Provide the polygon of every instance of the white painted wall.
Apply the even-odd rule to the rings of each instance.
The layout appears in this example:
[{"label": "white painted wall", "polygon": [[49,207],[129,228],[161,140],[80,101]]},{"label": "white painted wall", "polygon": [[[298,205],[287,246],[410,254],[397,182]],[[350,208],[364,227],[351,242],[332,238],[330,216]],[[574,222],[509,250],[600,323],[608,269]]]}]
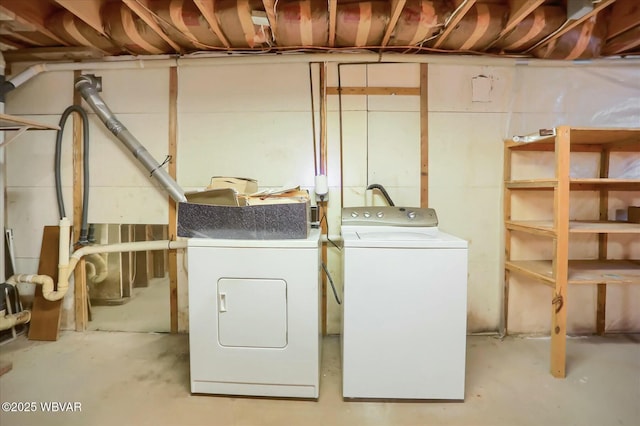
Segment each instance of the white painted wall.
[{"label": "white painted wall", "polygon": [[[501,322],[503,277],[502,182],[502,138],[560,124],[640,126],[640,70],[624,67],[558,68],[466,65],[429,65],[429,202],[436,209],[442,229],[470,241],[468,316],[469,331],[499,330]],[[178,181],[186,190],[204,187],[213,175],[247,176],[257,179],[263,188],[295,183],[311,190],[314,176],[308,64],[233,65],[179,68],[178,115]],[[397,205],[419,205],[420,148],[419,97],[391,96],[343,96],[342,122],[344,206],[363,205],[367,184],[383,184]],[[57,218],[52,166],[55,132],[31,132],[7,148],[8,225],[16,230],[16,251],[21,272],[36,272],[43,225],[55,225]],[[167,197],[95,117],[91,116],[91,196],[90,221],[110,223],[166,223],[168,219]],[[146,69],[131,71],[95,71],[103,77],[103,98],[120,119],[160,162],[168,151],[168,69]],[[72,72],[54,72],[42,75],[8,95],[7,112],[55,124],[72,97]],[[550,294],[545,287],[522,281],[512,285],[510,330],[520,332],[543,332],[548,331]],[[340,79],[343,86],[419,86],[419,64],[340,65]],[[329,228],[332,235],[340,232],[340,133],[337,95],[329,98],[328,125]],[[608,300],[608,329],[640,330],[640,293],[638,288],[612,288]],[[594,288],[569,291],[569,331],[590,331],[595,311]],[[187,278],[184,259],[179,257],[179,329],[188,331]],[[70,210],[71,184],[70,129],[66,132],[63,173],[67,205]],[[329,248],[329,268],[340,293],[342,288],[340,251]],[[340,332],[340,309],[328,292],[328,332]],[[626,256],[640,257],[638,243],[627,240],[616,243]],[[617,194],[614,209],[632,202],[638,204],[640,194]],[[487,84],[489,90],[472,99],[474,77]],[[640,160],[633,163],[626,157],[618,161],[638,177]],[[337,85],[338,66],[330,63],[328,79],[331,86]],[[515,252],[529,250],[534,244],[524,240]],[[595,202],[587,199],[579,209],[592,209]],[[592,251],[593,242],[587,241],[579,250]],[[533,167],[547,167],[536,160]],[[66,312],[72,312],[69,299]]]}]

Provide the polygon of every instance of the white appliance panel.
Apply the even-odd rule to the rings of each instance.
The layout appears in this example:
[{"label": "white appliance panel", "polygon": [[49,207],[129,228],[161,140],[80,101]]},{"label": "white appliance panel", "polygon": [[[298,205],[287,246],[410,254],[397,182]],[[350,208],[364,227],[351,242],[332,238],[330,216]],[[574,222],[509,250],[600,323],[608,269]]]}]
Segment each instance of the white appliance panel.
[{"label": "white appliance panel", "polygon": [[[287,246],[288,240],[256,241],[255,247],[248,241],[227,245],[221,240],[221,247],[215,245],[216,240],[191,239],[188,248],[191,392],[199,393],[286,397],[317,398],[319,394],[320,356],[321,344],[319,271],[320,267],[319,234],[316,230],[309,238],[306,244]],[[239,309],[235,317],[224,317],[233,310]],[[225,294],[226,307],[221,304],[221,293]],[[268,337],[259,337],[265,326]],[[256,289],[263,294],[252,294]]]},{"label": "white appliance panel", "polygon": [[221,346],[232,347],[279,348],[285,347],[287,343],[287,313],[286,282],[281,280],[230,278],[218,279],[218,340]]},{"label": "white appliance panel", "polygon": [[[440,248],[432,241],[424,247],[414,247],[415,240],[410,240],[407,248],[406,241],[389,241],[383,237],[373,241],[386,243],[361,246],[362,240],[352,240],[343,232],[345,239],[344,260],[344,285],[342,350],[343,354],[343,397],[348,398],[464,399],[466,339],[467,241],[439,232],[444,248]],[[448,243],[455,247],[447,248]]]}]

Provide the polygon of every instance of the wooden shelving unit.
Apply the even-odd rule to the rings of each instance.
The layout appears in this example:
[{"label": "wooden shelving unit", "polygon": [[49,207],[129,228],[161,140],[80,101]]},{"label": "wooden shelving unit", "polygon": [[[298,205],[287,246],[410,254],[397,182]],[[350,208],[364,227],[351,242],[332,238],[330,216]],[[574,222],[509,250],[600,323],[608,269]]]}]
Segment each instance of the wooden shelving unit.
[{"label": "wooden shelving unit", "polygon": [[[604,334],[605,322],[606,284],[640,284],[640,259],[614,260],[607,258],[607,235],[612,234],[638,234],[640,239],[640,224],[608,220],[608,191],[640,191],[640,177],[624,178],[609,176],[610,162],[610,152],[640,152],[640,129],[573,128],[568,126],[562,126],[555,129],[555,135],[537,138],[530,142],[505,141],[504,170],[505,266],[505,334],[508,333],[509,282],[511,274],[523,274],[553,289],[550,372],[556,377],[566,377],[566,358],[567,285],[598,285],[597,298],[596,328],[597,334]],[[553,220],[522,221],[512,217],[512,193],[545,190],[553,191]],[[555,177],[549,178],[518,180],[512,179],[513,154],[518,151],[554,152]],[[551,238],[553,242],[553,257],[547,260],[512,260],[511,255],[511,240],[513,232],[520,232]],[[569,199],[571,191],[596,191],[599,195],[599,218],[595,220],[570,220]],[[570,178],[571,152],[591,152],[599,154],[599,178]],[[587,260],[569,260],[569,240],[575,234],[592,234],[598,236],[598,258]]]},{"label": "wooden shelving unit", "polygon": [[0,113],[0,131],[17,131],[11,137],[7,137],[0,145],[0,147],[7,145],[26,131],[31,130],[59,130],[59,126],[53,126],[25,119],[21,117],[14,116]]}]

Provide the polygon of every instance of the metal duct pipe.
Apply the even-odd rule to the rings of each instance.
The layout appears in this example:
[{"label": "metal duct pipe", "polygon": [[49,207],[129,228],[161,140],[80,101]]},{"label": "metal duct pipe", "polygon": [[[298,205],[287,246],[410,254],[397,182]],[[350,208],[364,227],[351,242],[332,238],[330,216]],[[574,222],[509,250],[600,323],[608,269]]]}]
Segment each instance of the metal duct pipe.
[{"label": "metal duct pipe", "polygon": [[104,124],[132,153],[137,160],[141,163],[162,186],[176,202],[185,202],[186,198],[183,190],[171,176],[170,177],[162,167],[151,155],[146,149],[128,130],[115,116],[105,103],[98,93],[98,81],[93,77],[89,75],[83,75],[78,78],[75,83],[75,87]]}]

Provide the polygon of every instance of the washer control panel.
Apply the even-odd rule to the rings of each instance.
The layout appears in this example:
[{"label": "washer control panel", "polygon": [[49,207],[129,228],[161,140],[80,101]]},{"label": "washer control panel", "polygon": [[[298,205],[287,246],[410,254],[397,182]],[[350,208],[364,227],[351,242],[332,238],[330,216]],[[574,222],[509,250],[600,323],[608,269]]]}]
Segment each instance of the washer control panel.
[{"label": "washer control panel", "polygon": [[367,225],[418,227],[434,227],[438,225],[438,222],[435,210],[431,208],[394,207],[388,206],[371,206],[367,207],[351,207],[343,208],[342,213],[342,225]]}]

